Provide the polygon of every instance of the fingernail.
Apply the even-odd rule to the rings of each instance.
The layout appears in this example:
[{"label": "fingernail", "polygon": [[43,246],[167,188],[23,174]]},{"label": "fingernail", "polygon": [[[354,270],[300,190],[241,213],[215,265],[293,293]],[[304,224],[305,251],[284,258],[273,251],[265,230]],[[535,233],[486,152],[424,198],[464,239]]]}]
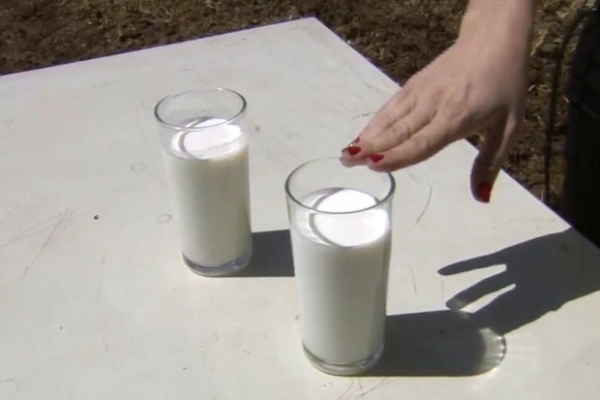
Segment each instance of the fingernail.
[{"label": "fingernail", "polygon": [[377,163],[384,159],[384,155],[382,154],[373,154],[368,157],[373,163]]},{"label": "fingernail", "polygon": [[489,203],[491,196],[492,185],[488,182],[483,182],[478,185],[477,190],[477,196],[478,200],[485,203]]},{"label": "fingernail", "polygon": [[352,157],[353,156],[357,154],[361,151],[361,148],[357,146],[352,146],[352,145],[343,149],[342,151],[349,153]]}]

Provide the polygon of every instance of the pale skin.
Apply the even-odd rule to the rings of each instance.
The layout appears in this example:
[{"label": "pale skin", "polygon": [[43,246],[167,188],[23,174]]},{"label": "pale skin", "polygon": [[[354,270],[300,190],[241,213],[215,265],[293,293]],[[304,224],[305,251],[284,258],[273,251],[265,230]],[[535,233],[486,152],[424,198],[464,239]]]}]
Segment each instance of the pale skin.
[{"label": "pale skin", "polygon": [[532,32],[534,0],[471,0],[463,18],[459,35],[455,43],[430,64],[410,78],[402,88],[388,100],[369,122],[355,141],[342,150],[341,159],[346,166],[364,165],[376,171],[394,171],[427,160],[448,145],[473,133],[480,134],[479,153],[474,162],[470,179],[472,195],[479,201],[489,202],[493,185],[510,148],[522,129],[528,82],[528,58]]}]

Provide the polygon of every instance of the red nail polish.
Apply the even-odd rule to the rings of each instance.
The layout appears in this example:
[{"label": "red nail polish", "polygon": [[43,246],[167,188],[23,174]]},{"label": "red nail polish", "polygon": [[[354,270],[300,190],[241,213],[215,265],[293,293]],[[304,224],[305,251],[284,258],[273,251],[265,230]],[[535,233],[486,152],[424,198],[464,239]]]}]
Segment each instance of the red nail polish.
[{"label": "red nail polish", "polygon": [[477,196],[478,200],[485,203],[489,203],[491,196],[492,185],[488,182],[483,182],[478,185],[477,190]]},{"label": "red nail polish", "polygon": [[356,146],[349,146],[342,150],[347,152],[352,156],[353,156],[357,154],[361,151],[361,148]]},{"label": "red nail polish", "polygon": [[383,154],[377,154],[377,153],[369,156],[369,158],[373,163],[377,163],[383,160],[384,156]]}]

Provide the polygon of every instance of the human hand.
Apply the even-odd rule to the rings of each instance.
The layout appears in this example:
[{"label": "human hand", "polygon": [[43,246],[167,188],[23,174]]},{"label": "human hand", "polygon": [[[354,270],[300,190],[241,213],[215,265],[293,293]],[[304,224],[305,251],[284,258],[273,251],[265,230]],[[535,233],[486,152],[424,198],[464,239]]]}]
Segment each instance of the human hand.
[{"label": "human hand", "polygon": [[479,153],[474,162],[471,177],[471,189],[475,198],[483,202],[489,201],[493,184],[511,146],[521,130],[527,93],[528,55],[530,36],[529,27],[520,25],[516,28],[511,25],[528,20],[522,10],[505,10],[505,16],[498,9],[479,10],[465,17],[459,38],[456,43],[430,64],[408,80],[405,86],[388,100],[367,125],[356,140],[342,151],[341,160],[346,166],[365,165],[376,171],[394,171],[426,160],[451,143],[476,132],[481,138]]}]

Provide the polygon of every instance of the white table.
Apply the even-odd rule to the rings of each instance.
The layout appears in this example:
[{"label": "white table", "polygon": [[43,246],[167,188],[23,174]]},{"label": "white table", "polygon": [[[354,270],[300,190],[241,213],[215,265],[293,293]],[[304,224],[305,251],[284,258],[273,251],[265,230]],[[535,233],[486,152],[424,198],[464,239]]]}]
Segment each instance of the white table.
[{"label": "white table", "polygon": [[[398,86],[313,18],[288,23],[0,78],[0,399],[417,399],[596,399],[600,388],[600,253],[506,175],[501,175],[489,206],[471,200],[467,179],[475,150],[465,142],[456,143],[430,161],[398,173],[388,311],[392,338],[382,367],[359,379],[328,376],[311,367],[301,351],[283,184],[288,173],[300,163],[317,156],[336,155]],[[155,102],[165,95],[205,85],[231,87],[247,96],[251,122],[251,185],[256,258],[246,277],[204,278],[191,273],[181,261],[152,114]],[[461,291],[505,269],[509,272],[505,281],[485,280],[480,295],[515,282],[516,286],[485,296],[464,309],[476,315],[466,320],[447,310],[446,302]],[[481,319],[505,336],[506,356],[501,359],[501,340],[482,342],[472,326]],[[449,265],[489,254],[493,255],[454,266],[460,270],[488,266],[450,276],[437,271]]]}]

